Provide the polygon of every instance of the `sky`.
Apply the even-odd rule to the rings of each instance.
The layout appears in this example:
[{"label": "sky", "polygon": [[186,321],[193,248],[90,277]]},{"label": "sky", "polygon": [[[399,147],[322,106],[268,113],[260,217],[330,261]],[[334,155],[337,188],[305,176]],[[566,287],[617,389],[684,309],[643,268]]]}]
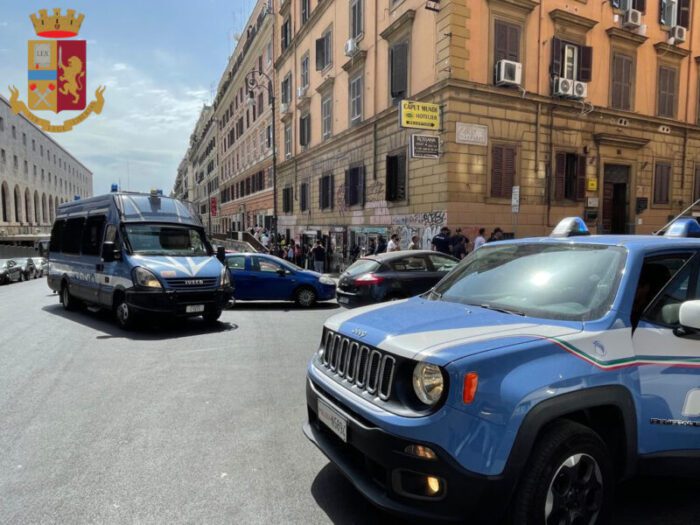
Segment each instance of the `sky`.
[{"label": "sky", "polygon": [[[121,183],[122,189],[141,191],[159,188],[169,193],[174,183],[178,165],[186,152],[190,135],[203,105],[211,102],[222,73],[235,46],[234,36],[243,29],[256,0],[140,0],[76,0],[70,1],[0,0],[0,94],[9,99],[9,85],[16,85],[20,91],[20,100],[27,100],[27,40],[37,39],[29,15],[42,9],[73,9],[86,15],[77,38],[87,40],[87,93],[89,102],[98,86],[106,86],[104,110],[101,114],[92,116],[69,132],[50,135],[93,172],[93,190],[95,195],[108,192],[113,182]],[[51,113],[42,111],[36,114],[58,124],[78,114],[74,112]]]}]

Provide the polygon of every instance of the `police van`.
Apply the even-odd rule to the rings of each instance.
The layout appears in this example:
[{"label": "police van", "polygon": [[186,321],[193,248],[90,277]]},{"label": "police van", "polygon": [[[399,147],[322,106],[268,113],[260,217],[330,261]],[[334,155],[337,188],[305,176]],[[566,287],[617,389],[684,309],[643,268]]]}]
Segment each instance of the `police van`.
[{"label": "police van", "polygon": [[615,482],[639,473],[700,475],[700,238],[700,227],[694,218],[679,219],[661,236],[590,236],[579,218],[559,224],[552,237],[493,242],[472,253],[428,293],[411,299],[341,313],[326,321],[319,347],[308,364],[306,436],[321,449],[368,499],[382,508],[429,522],[445,519],[496,524],[504,517],[514,524],[601,523],[609,516]]},{"label": "police van", "polygon": [[210,323],[218,320],[232,293],[229,274],[220,260],[224,253],[216,255],[207,239],[199,216],[189,203],[165,197],[156,191],[146,194],[116,191],[106,195],[60,204],[52,229],[49,250],[49,287],[60,294],[60,300],[65,309],[72,310],[84,304],[113,310],[120,326],[130,328],[138,318],[146,314],[165,314],[177,316],[201,316]]}]

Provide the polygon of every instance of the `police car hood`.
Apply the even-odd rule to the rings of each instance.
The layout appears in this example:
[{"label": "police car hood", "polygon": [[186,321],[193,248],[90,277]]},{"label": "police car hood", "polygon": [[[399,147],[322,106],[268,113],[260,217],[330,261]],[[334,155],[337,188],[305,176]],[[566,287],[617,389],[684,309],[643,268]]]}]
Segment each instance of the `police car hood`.
[{"label": "police car hood", "polygon": [[439,365],[444,365],[454,360],[486,351],[545,338],[560,337],[579,332],[584,328],[581,322],[553,321],[525,317],[446,301],[427,301],[418,297],[408,300],[375,305],[339,314],[327,320],[326,327],[369,345],[406,358],[429,361]]},{"label": "police car hood", "polygon": [[171,256],[141,255],[131,255],[131,261],[134,266],[142,266],[148,269],[161,278],[205,278],[219,277],[222,266],[219,260],[212,256],[187,257],[179,256],[175,257]]}]

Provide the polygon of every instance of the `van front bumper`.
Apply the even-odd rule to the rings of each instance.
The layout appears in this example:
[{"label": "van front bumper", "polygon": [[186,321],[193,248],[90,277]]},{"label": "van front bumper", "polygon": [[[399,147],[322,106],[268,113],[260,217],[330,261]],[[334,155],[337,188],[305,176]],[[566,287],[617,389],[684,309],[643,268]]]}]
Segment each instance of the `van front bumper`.
[{"label": "van front bumper", "polygon": [[[485,476],[468,471],[459,465],[441,448],[429,443],[415,442],[388,433],[352,411],[345,404],[308,378],[306,387],[308,420],[303,427],[304,434],[330,459],[359,491],[376,506],[386,511],[427,522],[442,521],[464,521],[490,523],[497,522],[504,515],[512,486],[501,477]],[[345,442],[318,419],[318,402],[320,398],[347,419],[347,441]],[[405,490],[405,486],[416,480],[425,480],[428,476],[438,478],[444,490],[435,497],[420,497]],[[408,445],[421,445],[430,447],[438,457],[430,460],[420,458],[405,452]]]},{"label": "van front bumper", "polygon": [[225,308],[233,295],[233,288],[228,288],[223,290],[218,289],[201,291],[188,291],[170,290],[156,291],[126,290],[126,296],[127,304],[136,310],[151,313],[159,313],[180,316],[193,316],[200,315],[205,312],[188,312],[187,306],[203,305],[206,312]]}]

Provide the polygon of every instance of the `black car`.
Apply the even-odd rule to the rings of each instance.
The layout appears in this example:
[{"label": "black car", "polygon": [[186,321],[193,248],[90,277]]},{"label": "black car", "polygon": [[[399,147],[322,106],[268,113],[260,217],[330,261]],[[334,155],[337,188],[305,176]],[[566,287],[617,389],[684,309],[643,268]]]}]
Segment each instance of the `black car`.
[{"label": "black car", "polygon": [[348,307],[360,306],[374,303],[411,297],[426,292],[445,276],[452,268],[458,264],[459,260],[449,255],[431,251],[412,250],[384,253],[359,259],[340,275],[337,291],[337,300],[340,305]]},{"label": "black car", "polygon": [[21,269],[22,273],[20,281],[21,280],[27,281],[36,277],[37,275],[37,270],[32,258],[22,257],[12,259]]},{"label": "black car", "polygon": [[9,259],[0,260],[0,284],[4,284],[9,283],[15,281],[20,281],[22,277],[22,270],[20,266],[16,264],[15,260]]}]

